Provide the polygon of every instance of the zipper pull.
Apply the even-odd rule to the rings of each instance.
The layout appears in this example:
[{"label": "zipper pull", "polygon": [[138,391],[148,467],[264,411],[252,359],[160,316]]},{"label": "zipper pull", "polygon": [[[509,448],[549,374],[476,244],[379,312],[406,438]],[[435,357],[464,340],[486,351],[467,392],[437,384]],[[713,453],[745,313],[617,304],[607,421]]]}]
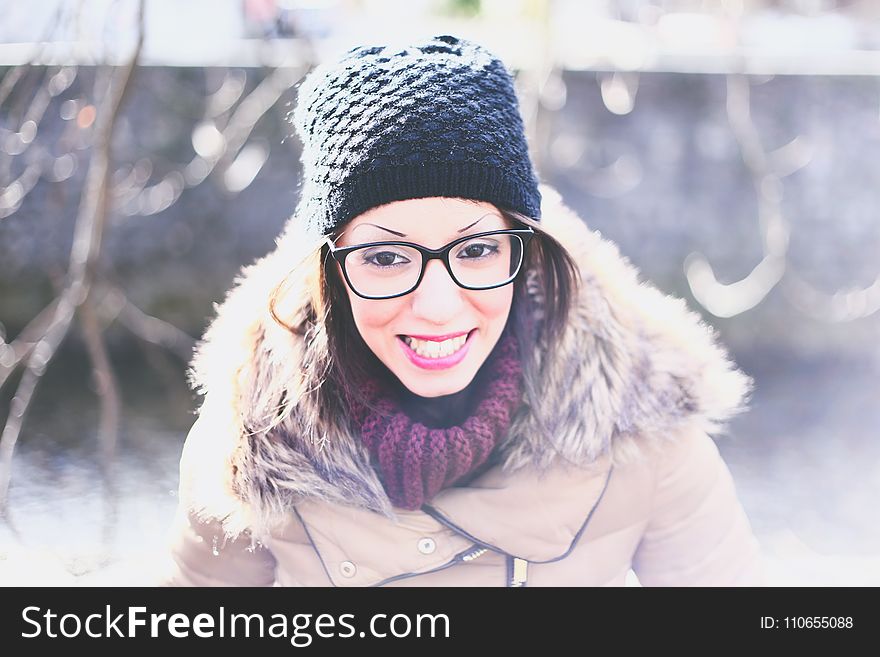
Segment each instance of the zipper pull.
[{"label": "zipper pull", "polygon": [[510,557],[509,566],[509,571],[510,575],[508,583],[508,587],[525,587],[527,580],[528,561],[515,557]]},{"label": "zipper pull", "polygon": [[471,550],[460,556],[460,560],[465,562],[470,561],[486,553],[489,549],[481,547],[477,547]]}]

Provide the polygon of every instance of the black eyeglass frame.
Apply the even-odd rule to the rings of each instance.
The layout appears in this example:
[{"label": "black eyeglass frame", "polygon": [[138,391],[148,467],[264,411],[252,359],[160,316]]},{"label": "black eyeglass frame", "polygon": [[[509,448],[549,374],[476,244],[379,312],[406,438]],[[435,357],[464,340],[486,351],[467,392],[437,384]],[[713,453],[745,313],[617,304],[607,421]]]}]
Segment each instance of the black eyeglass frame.
[{"label": "black eyeglass frame", "polygon": [[[380,300],[396,298],[410,293],[417,289],[423,278],[428,262],[434,259],[442,260],[452,280],[461,288],[471,290],[485,290],[494,289],[512,283],[519,274],[525,259],[526,250],[531,239],[535,236],[535,231],[530,227],[512,229],[500,229],[468,235],[457,239],[438,249],[430,249],[418,244],[402,241],[377,241],[345,247],[336,247],[330,237],[325,238],[332,256],[340,265],[346,282],[351,290],[359,297],[371,300]],[[411,288],[401,293],[385,296],[369,296],[360,293],[350,281],[344,261],[351,252],[364,248],[383,245],[389,245],[405,246],[413,248],[421,253],[421,270],[417,279]],[[465,285],[458,280],[452,271],[449,255],[453,247],[463,242],[477,238],[496,234],[513,234],[518,236],[522,243],[522,257],[515,273],[505,282],[486,287],[473,287]]]}]

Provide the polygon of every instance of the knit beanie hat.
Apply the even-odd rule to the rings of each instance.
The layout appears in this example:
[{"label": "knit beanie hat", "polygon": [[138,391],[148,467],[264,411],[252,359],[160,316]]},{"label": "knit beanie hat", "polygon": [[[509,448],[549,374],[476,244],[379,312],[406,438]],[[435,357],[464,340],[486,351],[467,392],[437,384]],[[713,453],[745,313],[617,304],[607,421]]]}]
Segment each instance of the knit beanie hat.
[{"label": "knit beanie hat", "polygon": [[370,208],[397,200],[441,196],[482,200],[539,220],[541,197],[529,154],[512,78],[503,63],[480,45],[445,34],[407,47],[374,45],[353,47],[338,61],[318,66],[302,81],[291,119],[302,144],[303,187],[297,213],[310,234],[324,236]]}]

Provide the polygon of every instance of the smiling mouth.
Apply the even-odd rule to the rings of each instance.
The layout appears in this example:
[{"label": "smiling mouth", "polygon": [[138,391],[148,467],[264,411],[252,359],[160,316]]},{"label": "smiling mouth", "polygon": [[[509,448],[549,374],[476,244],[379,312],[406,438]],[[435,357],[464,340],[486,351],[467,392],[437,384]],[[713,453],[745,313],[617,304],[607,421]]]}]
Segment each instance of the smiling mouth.
[{"label": "smiling mouth", "polygon": [[397,338],[406,344],[408,348],[420,356],[426,358],[434,358],[438,359],[447,357],[461,350],[473,335],[476,329],[472,329],[466,334],[454,338],[441,341],[420,340],[407,335],[401,334],[397,335]]}]

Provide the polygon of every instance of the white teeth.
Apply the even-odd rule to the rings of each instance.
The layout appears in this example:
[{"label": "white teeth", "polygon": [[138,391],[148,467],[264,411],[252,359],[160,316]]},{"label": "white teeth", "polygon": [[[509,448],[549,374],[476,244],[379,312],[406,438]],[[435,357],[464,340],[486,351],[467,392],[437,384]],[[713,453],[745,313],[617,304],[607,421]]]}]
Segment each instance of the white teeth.
[{"label": "white teeth", "polygon": [[419,340],[408,336],[404,336],[405,341],[410,347],[414,351],[421,356],[429,358],[439,358],[448,356],[457,351],[463,346],[467,339],[467,335],[463,335],[456,338],[447,340],[440,342]]}]

